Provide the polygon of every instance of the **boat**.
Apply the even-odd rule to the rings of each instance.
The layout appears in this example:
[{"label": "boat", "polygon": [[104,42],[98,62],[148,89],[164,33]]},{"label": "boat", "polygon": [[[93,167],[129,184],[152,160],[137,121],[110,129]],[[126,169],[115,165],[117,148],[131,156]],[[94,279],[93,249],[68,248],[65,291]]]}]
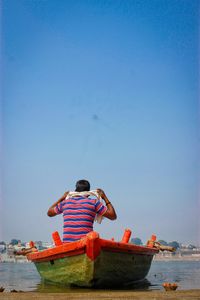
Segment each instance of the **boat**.
[{"label": "boat", "polygon": [[62,285],[70,287],[104,288],[115,287],[122,287],[134,283],[143,281],[149,272],[153,256],[160,251],[154,247],[155,236],[150,240],[148,242],[146,246],[141,246],[129,243],[131,231],[127,228],[121,241],[117,242],[112,239],[110,240],[102,239],[97,232],[93,231],[89,233],[83,238],[77,241],[68,243],[63,243],[60,238],[58,232],[53,233],[53,237],[55,246],[51,248],[40,251],[35,250],[27,255],[28,260],[34,263],[40,275],[44,282]]}]

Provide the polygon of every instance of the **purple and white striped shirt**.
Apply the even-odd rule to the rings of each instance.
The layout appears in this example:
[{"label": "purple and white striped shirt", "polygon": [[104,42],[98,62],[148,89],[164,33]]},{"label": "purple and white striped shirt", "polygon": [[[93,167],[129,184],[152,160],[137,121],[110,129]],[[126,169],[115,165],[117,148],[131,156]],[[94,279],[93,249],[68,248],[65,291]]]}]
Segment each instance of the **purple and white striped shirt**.
[{"label": "purple and white striped shirt", "polygon": [[96,214],[102,215],[107,211],[107,207],[103,205],[100,201],[95,199],[91,199],[87,197],[78,196],[78,197],[69,198],[64,200],[55,207],[54,210],[57,215],[63,213],[63,242],[70,242],[78,240],[84,237],[89,232],[93,231],[93,225]]}]

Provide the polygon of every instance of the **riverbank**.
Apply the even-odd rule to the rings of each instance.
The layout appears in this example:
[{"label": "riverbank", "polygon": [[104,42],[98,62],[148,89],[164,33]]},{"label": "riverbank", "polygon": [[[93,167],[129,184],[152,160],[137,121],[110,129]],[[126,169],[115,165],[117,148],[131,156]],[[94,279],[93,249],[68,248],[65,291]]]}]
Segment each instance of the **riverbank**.
[{"label": "riverbank", "polygon": [[6,292],[0,294],[0,300],[24,300],[28,299],[47,300],[45,299],[52,300],[100,300],[113,300],[111,299],[120,300],[130,299],[141,300],[174,300],[178,299],[185,300],[200,300],[200,289],[197,290],[171,291],[172,292],[158,291],[116,291],[118,292],[110,291],[97,291],[77,293],[69,292],[71,293],[35,293],[31,292],[23,293],[25,292],[19,293],[4,293]]}]

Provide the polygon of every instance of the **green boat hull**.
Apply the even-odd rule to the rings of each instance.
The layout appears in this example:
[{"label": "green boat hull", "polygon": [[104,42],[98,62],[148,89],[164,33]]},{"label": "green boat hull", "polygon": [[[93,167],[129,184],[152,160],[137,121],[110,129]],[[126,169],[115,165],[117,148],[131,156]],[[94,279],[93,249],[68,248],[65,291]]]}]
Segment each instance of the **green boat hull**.
[{"label": "green boat hull", "polygon": [[135,282],[143,280],[146,276],[148,274],[153,256],[151,255],[123,253],[115,253],[103,250],[102,250],[95,260],[91,260],[85,253],[75,256],[70,256],[53,260],[40,262],[35,262],[36,267],[42,278],[46,282],[64,285],[65,286],[94,287],[101,288],[101,287],[122,286]]},{"label": "green boat hull", "polygon": [[87,256],[86,254],[80,254],[80,255],[62,258],[54,260],[43,262],[35,262],[36,267],[43,281],[51,283],[59,284],[67,286],[77,285],[78,286],[91,286],[90,282],[93,274],[93,269],[94,265]]},{"label": "green boat hull", "polygon": [[62,242],[54,247],[41,251],[36,250],[36,251],[27,255],[28,259],[34,263],[44,282],[62,285],[70,287],[70,286],[104,288],[105,287],[120,287],[144,280],[150,268],[153,257],[159,251],[152,246],[139,246],[131,244],[125,241],[117,242],[110,240],[101,239],[97,232],[91,232],[84,237],[84,238],[74,242],[68,243],[62,243]]}]

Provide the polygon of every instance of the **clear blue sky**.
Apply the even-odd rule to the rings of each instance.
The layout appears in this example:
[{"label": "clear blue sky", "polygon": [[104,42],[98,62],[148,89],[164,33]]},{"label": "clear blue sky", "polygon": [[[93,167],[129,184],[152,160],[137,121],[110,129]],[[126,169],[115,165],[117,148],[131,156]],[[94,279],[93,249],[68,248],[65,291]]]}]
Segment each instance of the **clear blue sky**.
[{"label": "clear blue sky", "polygon": [[198,202],[199,144],[198,62],[199,8],[199,0],[169,0],[133,1],[49,0],[3,0],[2,5],[2,45],[3,77],[2,118],[3,172],[2,176],[1,225],[2,239],[18,238],[23,240],[51,240],[51,232],[57,230],[62,234],[62,217],[48,218],[46,214],[48,207],[67,190],[73,190],[76,180],[85,178],[91,182],[92,189],[99,187],[104,189],[119,215],[116,222],[104,220],[102,225],[95,225],[95,229],[104,237],[120,239],[125,228],[132,228],[132,237],[140,237],[144,243],[153,232],[161,240],[199,243],[200,228],[198,222],[200,206]]}]

